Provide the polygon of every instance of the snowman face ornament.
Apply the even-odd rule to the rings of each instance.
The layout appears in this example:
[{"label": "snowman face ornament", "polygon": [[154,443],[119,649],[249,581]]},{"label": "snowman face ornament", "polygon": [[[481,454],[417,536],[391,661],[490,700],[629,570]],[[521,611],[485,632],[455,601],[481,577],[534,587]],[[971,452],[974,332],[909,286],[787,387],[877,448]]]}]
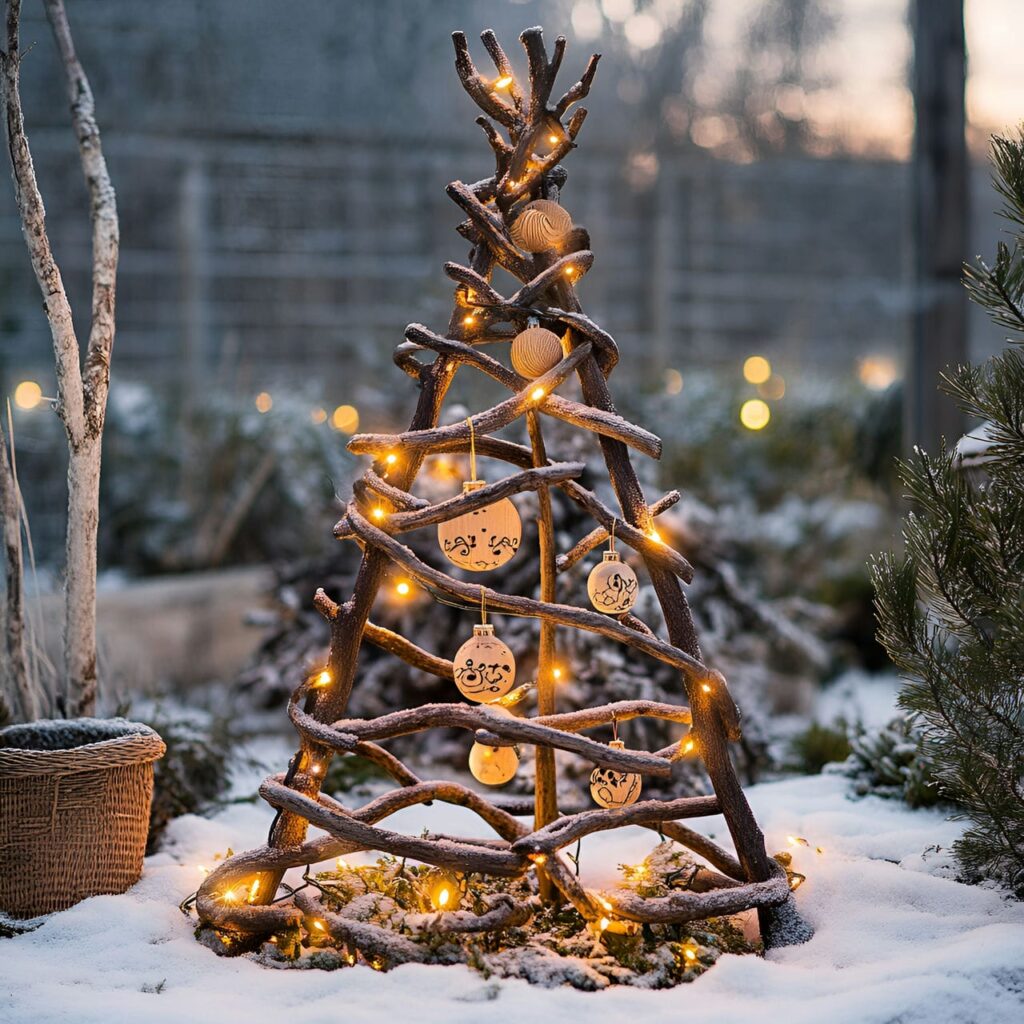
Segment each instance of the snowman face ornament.
[{"label": "snowman face ornament", "polygon": [[[639,774],[623,772],[614,769],[598,766],[592,773],[590,779],[590,790],[593,800],[602,807],[610,809],[623,808],[636,802],[640,795],[642,786],[642,780]],[[624,749],[624,743],[617,739],[608,744],[615,749]]]}]

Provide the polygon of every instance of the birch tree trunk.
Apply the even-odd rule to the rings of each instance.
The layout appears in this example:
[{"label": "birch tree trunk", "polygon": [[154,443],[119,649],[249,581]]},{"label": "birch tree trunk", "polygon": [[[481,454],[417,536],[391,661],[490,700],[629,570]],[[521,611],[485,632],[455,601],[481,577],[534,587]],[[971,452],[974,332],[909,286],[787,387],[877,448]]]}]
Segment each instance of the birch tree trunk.
[{"label": "birch tree trunk", "polygon": [[57,411],[65,428],[69,451],[65,586],[64,689],[65,712],[70,715],[94,714],[97,693],[96,616],[96,583],[101,449],[109,382],[109,368],[115,328],[116,273],[119,253],[119,230],[115,195],[103,156],[90,85],[76,55],[63,0],[43,0],[60,55],[83,172],[89,195],[92,230],[92,285],[91,326],[84,364],[66,291],[48,239],[44,209],[25,132],[19,90],[20,53],[19,44],[20,0],[8,0],[6,8],[6,49],[0,55],[3,114],[19,212],[32,266],[41,290],[53,341],[58,392]]}]

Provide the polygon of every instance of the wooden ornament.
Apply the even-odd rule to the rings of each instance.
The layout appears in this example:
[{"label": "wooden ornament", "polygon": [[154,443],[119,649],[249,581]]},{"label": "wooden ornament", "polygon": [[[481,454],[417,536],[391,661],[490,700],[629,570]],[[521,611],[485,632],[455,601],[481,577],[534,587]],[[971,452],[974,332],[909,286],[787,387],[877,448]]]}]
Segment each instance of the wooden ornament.
[{"label": "wooden ornament", "polygon": [[621,614],[631,609],[637,600],[639,586],[636,574],[628,564],[622,562],[617,551],[610,550],[604,552],[604,560],[593,568],[588,577],[587,586],[589,597],[596,610],[610,614]]},{"label": "wooden ornament", "polygon": [[565,357],[561,340],[557,334],[545,328],[535,326],[526,328],[514,338],[511,348],[511,361],[514,368],[520,375],[532,379],[539,377],[553,368]]},{"label": "wooden ornament", "polygon": [[573,224],[571,215],[559,204],[550,200],[535,200],[527,205],[511,225],[510,234],[513,242],[526,252],[537,253],[559,246],[572,230]]},{"label": "wooden ornament", "polygon": [[[438,541],[442,551],[449,560],[462,568],[477,572],[492,570],[508,562],[518,551],[521,538],[521,520],[514,504],[506,497],[486,507],[459,516],[452,520],[438,524]],[[464,494],[485,486],[485,481],[473,480],[463,483]]]},{"label": "wooden ornament", "polygon": [[505,784],[515,776],[519,763],[519,757],[514,747],[508,746],[495,747],[474,742],[469,755],[469,769],[474,778],[483,784],[494,786]]},{"label": "wooden ornament", "polygon": [[[593,800],[602,807],[611,809],[626,807],[636,802],[640,795],[642,786],[642,780],[639,774],[620,772],[610,768],[596,767],[592,773],[590,779],[590,790]],[[621,750],[625,748],[623,741],[615,739],[609,744],[612,748]]]},{"label": "wooden ornament", "polygon": [[493,625],[474,625],[473,636],[460,647],[453,660],[455,682],[461,694],[469,700],[481,703],[489,703],[500,698],[510,691],[515,683],[516,665],[513,653],[505,643],[495,636]]}]

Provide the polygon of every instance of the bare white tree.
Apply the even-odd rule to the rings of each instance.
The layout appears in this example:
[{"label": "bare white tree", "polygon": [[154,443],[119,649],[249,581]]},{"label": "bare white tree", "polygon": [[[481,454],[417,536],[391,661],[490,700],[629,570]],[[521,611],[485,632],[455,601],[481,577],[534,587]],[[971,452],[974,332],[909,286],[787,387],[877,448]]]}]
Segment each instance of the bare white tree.
[{"label": "bare white tree", "polygon": [[58,394],[57,410],[65,429],[69,451],[65,589],[64,680],[65,710],[68,715],[88,715],[94,713],[97,693],[96,624],[96,580],[101,450],[108,391],[110,361],[115,329],[115,286],[119,247],[119,231],[115,196],[101,148],[90,85],[76,55],[63,0],[43,0],[60,56],[68,93],[72,121],[89,196],[92,227],[92,300],[90,333],[83,360],[67,294],[47,236],[44,209],[25,132],[19,89],[20,60],[19,42],[20,0],[8,0],[6,7],[6,49],[0,53],[0,95],[18,208],[33,269],[41,290],[53,340]]}]

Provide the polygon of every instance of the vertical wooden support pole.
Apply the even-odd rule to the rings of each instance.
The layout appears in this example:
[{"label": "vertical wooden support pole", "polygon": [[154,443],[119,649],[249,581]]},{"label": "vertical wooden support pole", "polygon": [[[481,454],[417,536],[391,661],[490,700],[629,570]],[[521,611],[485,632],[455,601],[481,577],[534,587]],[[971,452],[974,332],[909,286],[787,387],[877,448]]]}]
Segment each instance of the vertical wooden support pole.
[{"label": "vertical wooden support pole", "polygon": [[[556,574],[553,520],[551,499],[548,487],[540,487],[537,492],[539,508],[538,525],[540,584],[540,600],[554,603]],[[555,646],[555,624],[543,618],[540,625],[537,671],[538,715],[550,715],[556,713]],[[557,819],[558,815],[554,750],[548,747],[536,746],[535,814],[535,830]],[[538,414],[532,410],[526,416],[534,466],[546,465],[547,457]],[[541,896],[546,902],[557,898],[558,893],[545,873],[538,870]]]},{"label": "vertical wooden support pole", "polygon": [[910,355],[905,375],[903,449],[909,454],[916,444],[935,449],[942,435],[952,447],[963,431],[964,419],[953,398],[938,391],[940,376],[946,368],[967,361],[967,297],[961,281],[963,261],[968,258],[968,162],[965,135],[965,43],[962,0],[915,0],[912,9],[914,48],[914,99],[916,119],[912,176],[915,271],[914,311]]}]

